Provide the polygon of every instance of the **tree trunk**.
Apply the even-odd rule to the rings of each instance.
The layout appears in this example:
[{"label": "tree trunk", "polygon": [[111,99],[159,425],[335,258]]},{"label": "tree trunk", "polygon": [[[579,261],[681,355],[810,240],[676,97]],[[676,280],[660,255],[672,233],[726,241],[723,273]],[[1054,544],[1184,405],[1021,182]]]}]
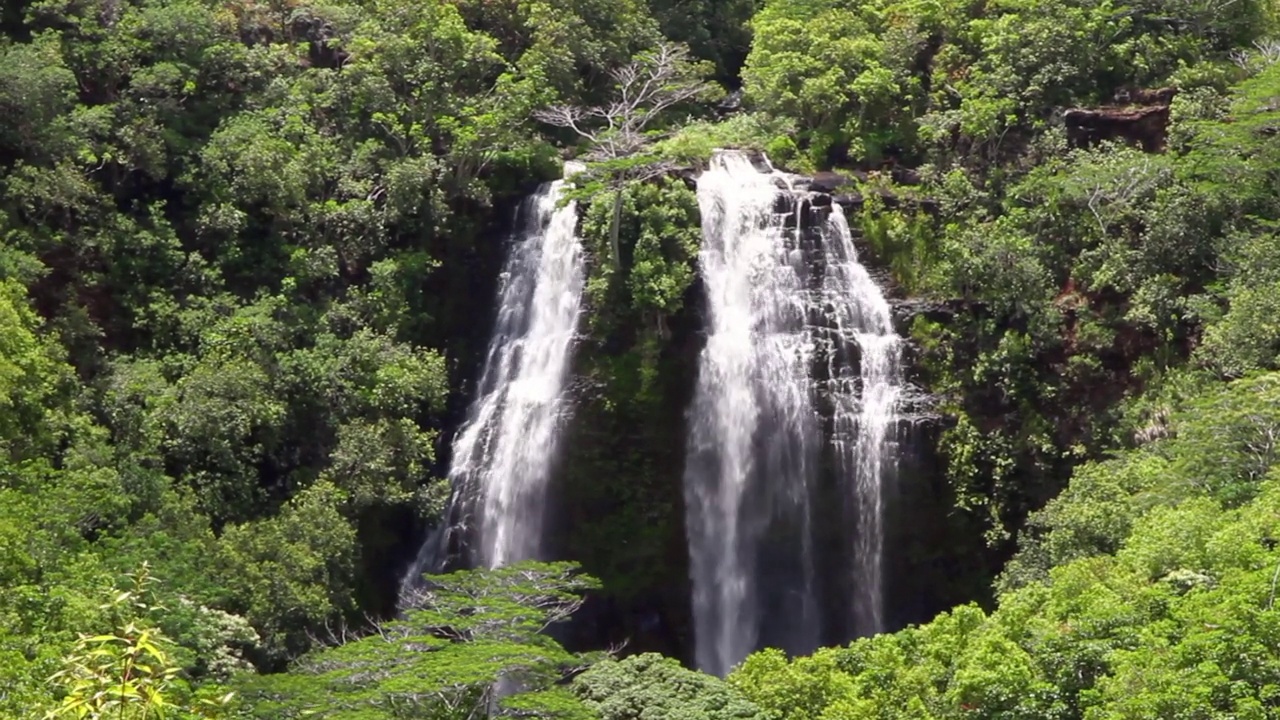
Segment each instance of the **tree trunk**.
[{"label": "tree trunk", "polygon": [[611,251],[615,270],[621,271],[622,263],[621,265],[620,245],[619,238],[622,207],[623,190],[620,186],[616,191],[613,201],[613,210],[610,228],[610,237]]}]

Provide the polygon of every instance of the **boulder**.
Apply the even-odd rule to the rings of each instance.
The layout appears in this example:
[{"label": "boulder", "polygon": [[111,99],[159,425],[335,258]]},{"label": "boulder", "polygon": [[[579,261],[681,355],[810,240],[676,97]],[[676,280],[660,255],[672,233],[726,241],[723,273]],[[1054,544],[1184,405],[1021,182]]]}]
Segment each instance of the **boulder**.
[{"label": "boulder", "polygon": [[827,171],[822,171],[815,174],[809,178],[808,189],[813,192],[833,193],[845,186],[853,184],[857,178],[846,176],[835,172]]}]

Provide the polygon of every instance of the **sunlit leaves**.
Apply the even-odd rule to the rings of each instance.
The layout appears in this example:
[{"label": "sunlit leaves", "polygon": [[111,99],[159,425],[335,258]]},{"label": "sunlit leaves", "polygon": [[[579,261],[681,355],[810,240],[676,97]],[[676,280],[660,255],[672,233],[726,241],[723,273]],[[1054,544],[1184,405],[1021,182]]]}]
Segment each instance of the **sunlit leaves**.
[{"label": "sunlit leaves", "polygon": [[774,1],[767,4],[754,20],[757,35],[743,73],[748,97],[759,107],[776,115],[796,118],[810,143],[813,161],[825,165],[829,151],[846,152],[855,159],[879,158],[888,145],[903,144],[913,135],[909,110],[918,97],[919,82],[909,74],[909,65],[897,65],[898,61],[914,62],[915,51],[923,47],[924,38],[921,34],[905,40],[918,46],[913,50],[888,50],[882,33],[885,28],[877,16],[840,3]]},{"label": "sunlit leaves", "polygon": [[383,623],[364,634],[340,638],[346,643],[309,654],[288,674],[246,680],[244,692],[255,718],[303,717],[321,712],[327,717],[375,720],[383,718],[421,717],[448,720],[489,716],[490,709],[509,704],[522,710],[521,715],[582,717],[582,709],[572,697],[552,691],[554,684],[586,659],[566,651],[541,631],[569,616],[581,603],[580,593],[596,584],[565,563],[547,564],[525,562],[493,570],[475,570],[428,578],[428,585],[399,620]]},{"label": "sunlit leaves", "polygon": [[335,620],[350,609],[351,583],[356,555],[355,531],[338,510],[343,502],[341,493],[332,485],[320,482],[299,494],[273,518],[226,528],[220,540],[215,570],[228,591],[224,603],[243,614],[268,640],[269,660],[278,661],[309,647],[308,630]]},{"label": "sunlit leaves", "polygon": [[48,678],[51,685],[61,691],[61,701],[45,713],[46,720],[73,718],[88,720],[126,719],[215,717],[233,698],[233,693],[192,701],[188,688],[179,675],[183,669],[174,661],[172,641],[147,621],[154,608],[150,603],[152,577],[145,563],[138,572],[130,576],[134,583],[130,589],[112,594],[110,601],[102,607],[110,612],[117,624],[110,633],[93,635],[81,632],[78,640],[62,660],[63,667]]},{"label": "sunlit leaves", "polygon": [[607,660],[597,663],[575,679],[572,687],[574,694],[599,715],[602,720],[746,720],[762,717],[762,712],[733,688],[719,679],[684,668],[676,660],[653,653],[645,653],[620,660]]},{"label": "sunlit leaves", "polygon": [[1145,87],[1169,82],[1169,77],[1201,59],[1221,58],[1230,45],[1247,43],[1266,27],[1267,5],[1261,2],[1207,3],[1048,3],[1011,0],[981,4],[883,1],[860,5],[842,0],[769,0],[753,20],[755,39],[743,73],[748,99],[764,110],[798,120],[815,162],[850,160],[875,164],[885,157],[916,158],[926,155],[969,163],[966,151],[990,161],[1021,151],[1020,142],[1005,148],[1009,136],[1042,132],[1057,108],[1104,102],[1125,85]]},{"label": "sunlit leaves", "polygon": [[853,689],[853,679],[839,669],[836,652],[821,650],[809,657],[799,658],[790,663],[780,650],[771,648],[749,656],[729,677],[728,683],[764,711],[764,716],[772,720],[800,720],[824,716],[824,710],[843,696],[851,694]]},{"label": "sunlit leaves", "polygon": [[37,334],[37,322],[20,287],[15,283],[0,280],[0,458],[22,459],[33,451],[46,450],[41,441],[49,441],[55,428],[45,419],[56,403],[56,395],[66,370],[58,361],[53,348]]},{"label": "sunlit leaves", "polygon": [[0,146],[10,153],[37,157],[56,148],[46,148],[46,143],[58,140],[57,125],[72,105],[75,88],[75,76],[66,66],[59,55],[55,37],[43,36],[30,44],[0,45],[0,64],[7,68],[0,82],[0,111],[7,120],[0,129]]}]

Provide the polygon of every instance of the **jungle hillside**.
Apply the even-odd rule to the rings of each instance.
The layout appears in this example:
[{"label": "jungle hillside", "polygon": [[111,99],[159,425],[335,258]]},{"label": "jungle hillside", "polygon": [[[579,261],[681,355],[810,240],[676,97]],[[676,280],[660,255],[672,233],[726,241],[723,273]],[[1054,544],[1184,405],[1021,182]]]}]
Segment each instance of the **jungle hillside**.
[{"label": "jungle hillside", "polygon": [[[1266,0],[7,0],[0,9],[0,720],[475,720],[498,717],[627,720],[1259,720],[1280,717],[1280,4]],[[762,639],[725,674],[699,670],[688,469],[693,408],[715,312],[704,176],[725,149],[777,170],[851,242],[887,302],[918,412],[902,422],[883,530],[884,633],[830,629],[814,652],[787,653]],[[582,262],[540,557],[486,567],[447,542],[425,578],[411,577],[425,546],[461,528],[455,450],[485,391],[513,250],[537,198],[557,180]],[[847,573],[838,519],[819,514],[811,554],[827,608],[845,608],[861,579]],[[796,619],[764,607],[764,624],[784,628]]]}]

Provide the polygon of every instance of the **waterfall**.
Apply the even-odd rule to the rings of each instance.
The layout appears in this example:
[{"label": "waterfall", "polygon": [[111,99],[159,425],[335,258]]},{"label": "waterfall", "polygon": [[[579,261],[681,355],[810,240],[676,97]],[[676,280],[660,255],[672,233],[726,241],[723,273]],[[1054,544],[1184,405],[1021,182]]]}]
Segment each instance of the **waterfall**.
[{"label": "waterfall", "polygon": [[[468,552],[470,563],[491,568],[540,555],[546,486],[555,457],[557,435],[566,400],[564,391],[584,281],[584,264],[581,243],[576,234],[576,203],[560,204],[567,182],[562,180],[543,185],[521,208],[524,228],[513,240],[500,280],[497,315],[479,384],[466,421],[455,440],[449,477],[453,489],[448,516],[438,532],[427,539],[404,582],[404,591],[414,590],[423,572],[441,570],[452,544],[474,538],[475,546]],[[566,178],[582,170],[582,165],[566,164]]]},{"label": "waterfall", "polygon": [[[795,209],[783,175],[758,172],[744,155],[719,154],[698,181],[698,197],[703,219],[704,242],[699,261],[708,298],[709,327],[693,401],[685,482],[694,606],[696,660],[699,668],[721,676],[759,644],[763,617],[791,627],[788,637],[796,652],[814,648],[818,641],[812,555],[808,552],[811,474],[818,459],[818,418],[813,411],[808,373],[812,349],[806,330],[802,253],[785,239],[788,212]],[[765,535],[773,528],[776,532],[766,548]]]},{"label": "waterfall", "polygon": [[[699,259],[708,301],[708,334],[690,414],[690,437],[684,478],[693,593],[696,662],[701,670],[722,676],[758,646],[773,645],[797,654],[812,651],[821,641],[825,626],[842,622],[823,617],[822,589],[816,571],[814,510],[822,495],[822,457],[833,457],[852,530],[853,617],[842,620],[862,635],[882,629],[882,481],[893,462],[892,438],[899,387],[899,341],[892,330],[887,302],[856,258],[849,229],[841,213],[815,209],[795,177],[754,165],[744,153],[720,152],[697,183],[705,239]],[[806,227],[815,216],[824,218],[819,228]]]},{"label": "waterfall", "polygon": [[828,357],[845,359],[853,355],[851,344],[857,347],[859,373],[855,384],[844,367],[829,366],[830,385],[828,390],[833,406],[833,443],[846,494],[853,506],[854,534],[853,553],[853,627],[857,635],[870,635],[884,631],[882,562],[883,548],[884,483],[892,476],[896,458],[896,424],[904,387],[900,368],[901,340],[893,331],[889,304],[857,258],[848,224],[842,212],[831,212],[822,231],[825,273],[823,295],[834,332],[831,339],[839,346]]}]

